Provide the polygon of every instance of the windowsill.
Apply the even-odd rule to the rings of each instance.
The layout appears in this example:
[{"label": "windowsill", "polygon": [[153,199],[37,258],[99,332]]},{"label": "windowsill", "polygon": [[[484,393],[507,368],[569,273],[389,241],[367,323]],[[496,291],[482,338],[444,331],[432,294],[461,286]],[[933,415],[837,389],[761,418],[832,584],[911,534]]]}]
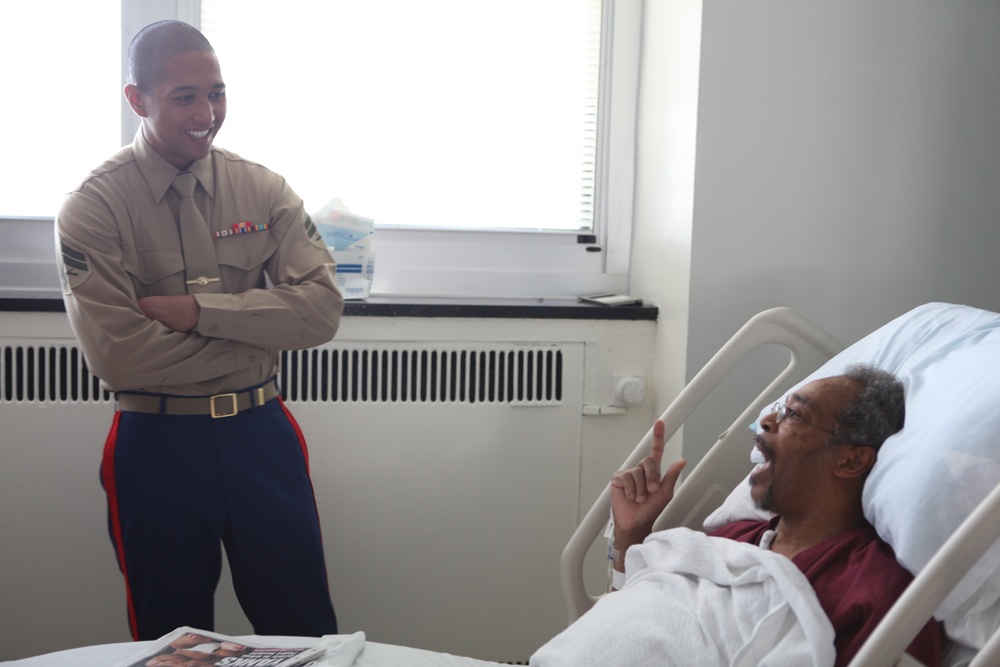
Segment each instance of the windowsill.
[{"label": "windowsill", "polygon": [[[583,303],[573,299],[559,299],[529,298],[506,299],[420,297],[373,297],[363,300],[350,300],[345,302],[344,315],[350,317],[472,318],[565,319],[592,320],[634,320],[657,321],[658,308],[652,305],[608,306]],[[12,299],[0,299],[0,311],[13,312],[64,312],[64,305],[61,299],[39,299],[16,298]]]}]

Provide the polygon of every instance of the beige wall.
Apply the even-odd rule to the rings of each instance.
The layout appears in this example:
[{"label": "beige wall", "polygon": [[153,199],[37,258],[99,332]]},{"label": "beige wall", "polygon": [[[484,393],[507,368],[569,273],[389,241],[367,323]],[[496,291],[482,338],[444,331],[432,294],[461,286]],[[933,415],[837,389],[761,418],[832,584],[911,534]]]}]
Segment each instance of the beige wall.
[{"label": "beige wall", "polygon": [[[659,404],[664,404],[751,315],[773,306],[788,305],[848,344],[919,303],[945,300],[1000,311],[1000,3],[977,0],[703,0],[647,0],[641,85],[633,291],[661,304]],[[685,429],[685,455],[698,459],[726,422],[714,416],[741,403],[736,397],[740,376]],[[698,29],[694,21],[676,22],[700,7],[700,56],[677,62],[674,41],[678,30],[691,39]],[[691,120],[686,76],[698,71],[697,123]],[[697,130],[693,188],[684,132]],[[765,349],[748,363],[748,373],[777,362]]]},{"label": "beige wall", "polygon": [[655,364],[657,381],[649,387],[651,396],[661,412],[683,386],[685,379],[685,361],[683,351],[687,348],[693,198],[702,0],[646,1],[644,12],[642,58],[637,124],[636,168],[633,245],[629,291],[659,305],[659,323]]}]

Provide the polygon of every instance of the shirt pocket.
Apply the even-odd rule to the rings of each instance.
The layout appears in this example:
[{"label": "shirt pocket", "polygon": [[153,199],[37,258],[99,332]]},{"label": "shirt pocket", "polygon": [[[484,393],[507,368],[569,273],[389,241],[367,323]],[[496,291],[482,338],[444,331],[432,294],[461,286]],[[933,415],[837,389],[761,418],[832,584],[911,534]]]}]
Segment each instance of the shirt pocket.
[{"label": "shirt pocket", "polygon": [[260,231],[228,236],[215,241],[216,256],[222,270],[233,282],[234,291],[239,292],[258,285],[265,262],[276,252],[277,246],[266,231]]},{"label": "shirt pocket", "polygon": [[125,247],[123,251],[123,268],[131,276],[133,283],[136,287],[138,296],[172,294],[180,287],[183,294],[184,262],[180,249],[172,248],[134,248]]}]

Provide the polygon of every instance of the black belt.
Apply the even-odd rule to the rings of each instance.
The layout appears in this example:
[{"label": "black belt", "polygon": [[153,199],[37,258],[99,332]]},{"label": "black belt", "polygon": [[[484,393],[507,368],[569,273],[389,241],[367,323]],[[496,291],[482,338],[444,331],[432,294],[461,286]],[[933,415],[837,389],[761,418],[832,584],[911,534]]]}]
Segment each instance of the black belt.
[{"label": "black belt", "polygon": [[163,396],[127,393],[116,393],[119,411],[174,415],[210,415],[214,418],[231,417],[241,411],[260,406],[276,397],[279,394],[275,379],[257,388],[241,391],[200,397]]}]

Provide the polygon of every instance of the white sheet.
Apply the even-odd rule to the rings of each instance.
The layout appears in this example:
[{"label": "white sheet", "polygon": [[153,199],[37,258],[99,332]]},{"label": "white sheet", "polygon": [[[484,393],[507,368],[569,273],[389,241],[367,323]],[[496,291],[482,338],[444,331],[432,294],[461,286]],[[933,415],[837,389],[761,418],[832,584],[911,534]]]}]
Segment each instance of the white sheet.
[{"label": "white sheet", "polygon": [[[334,635],[322,638],[245,636],[240,639],[275,646],[310,646],[320,642],[329,644],[330,651],[324,659],[314,664],[318,667],[508,667],[499,663],[408,647],[365,641],[364,633],[359,632],[352,635]],[[20,660],[0,662],[4,667],[109,667],[134,655],[153,642],[138,642],[99,645],[56,652]]]},{"label": "white sheet", "polygon": [[621,591],[602,597],[592,609],[536,652],[529,663],[535,667],[634,667],[657,664],[684,666],[724,665],[755,667],[759,665],[828,666],[835,662],[834,631],[806,578],[790,560],[753,545],[712,537],[682,527],[652,534],[643,544],[632,548],[626,554],[626,583]]}]

